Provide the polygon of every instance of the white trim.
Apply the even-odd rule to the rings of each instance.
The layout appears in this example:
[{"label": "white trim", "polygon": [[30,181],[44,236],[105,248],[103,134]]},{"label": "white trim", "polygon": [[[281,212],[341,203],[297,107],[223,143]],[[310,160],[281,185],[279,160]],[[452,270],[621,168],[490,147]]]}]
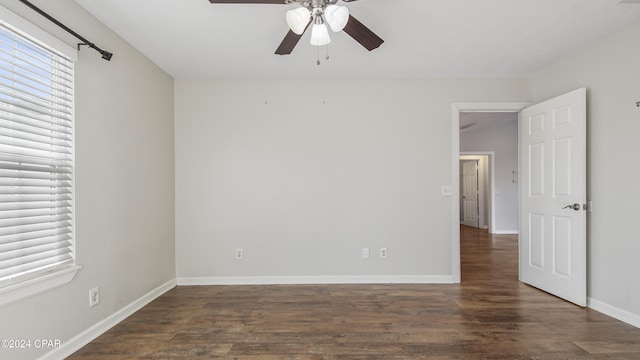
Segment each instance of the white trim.
[{"label": "white trim", "polygon": [[52,360],[63,359],[69,356],[101,335],[137,311],[176,286],[176,280],[174,279],[163,284],[126,306],[67,341],[63,341],[62,346],[43,355],[39,360]]},{"label": "white trim", "polygon": [[181,277],[177,279],[178,286],[201,285],[288,285],[352,284],[452,284],[453,280],[451,276],[423,276],[419,275],[397,276],[384,276],[379,276],[266,276],[244,277],[239,276],[225,277]]},{"label": "white trim", "polygon": [[64,285],[72,281],[76,274],[81,269],[81,265],[73,265],[49,273],[41,274],[37,277],[6,286],[0,289],[0,307],[17,301]]},{"label": "white trim", "polygon": [[452,120],[451,124],[452,128],[452,149],[452,163],[452,183],[453,189],[451,217],[451,267],[452,277],[455,283],[460,283],[461,278],[460,259],[460,238],[459,215],[460,211],[459,176],[460,134],[460,112],[519,112],[523,109],[531,104],[530,102],[467,102],[463,103],[452,103]]},{"label": "white trim", "polygon": [[39,43],[48,47],[66,56],[70,57],[73,61],[77,61],[78,55],[77,56],[78,51],[73,47],[55,37],[48,32],[40,28],[4,7],[0,5],[0,22],[21,33],[28,36]]},{"label": "white trim", "polygon": [[519,235],[519,230],[494,230],[493,234],[500,235]]},{"label": "white trim", "polygon": [[621,309],[590,297],[588,297],[587,302],[587,306],[592,309],[599,312],[636,327],[640,329],[640,315]]}]

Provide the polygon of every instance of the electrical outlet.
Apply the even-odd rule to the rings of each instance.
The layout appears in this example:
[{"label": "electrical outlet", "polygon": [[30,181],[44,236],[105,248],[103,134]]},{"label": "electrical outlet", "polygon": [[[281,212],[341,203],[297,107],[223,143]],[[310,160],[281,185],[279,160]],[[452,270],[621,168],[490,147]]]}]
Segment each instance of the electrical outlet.
[{"label": "electrical outlet", "polygon": [[370,252],[369,248],[362,248],[362,259],[369,259],[370,257]]},{"label": "electrical outlet", "polygon": [[388,251],[387,248],[380,248],[379,255],[380,259],[387,259],[388,255]]},{"label": "electrical outlet", "polygon": [[93,307],[99,304],[100,300],[99,289],[97,286],[89,291],[89,306],[92,307]]},{"label": "electrical outlet", "polygon": [[235,259],[238,260],[243,260],[243,249],[241,248],[237,248],[235,251]]}]

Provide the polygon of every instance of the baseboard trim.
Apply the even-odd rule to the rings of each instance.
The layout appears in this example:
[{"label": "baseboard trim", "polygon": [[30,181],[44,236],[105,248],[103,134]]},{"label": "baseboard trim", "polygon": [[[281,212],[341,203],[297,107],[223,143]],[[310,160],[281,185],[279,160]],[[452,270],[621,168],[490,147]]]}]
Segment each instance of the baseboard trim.
[{"label": "baseboard trim", "polygon": [[285,285],[330,284],[437,284],[454,284],[453,277],[449,275],[443,276],[431,276],[409,275],[407,276],[285,276],[263,277],[181,277],[177,279],[178,286],[201,285]]},{"label": "baseboard trim", "polygon": [[493,234],[500,235],[517,235],[519,234],[519,230],[495,230],[494,229]]},{"label": "baseboard trim", "polygon": [[616,307],[601,301],[589,297],[587,300],[587,306],[592,309],[597,311],[638,328],[640,328],[640,315],[636,314],[630,312]]},{"label": "baseboard trim", "polygon": [[66,358],[110,329],[149,303],[176,286],[178,282],[174,279],[159,286],[108,317],[104,319],[67,341],[63,342],[62,346],[47,353],[38,359],[40,360],[57,360]]}]

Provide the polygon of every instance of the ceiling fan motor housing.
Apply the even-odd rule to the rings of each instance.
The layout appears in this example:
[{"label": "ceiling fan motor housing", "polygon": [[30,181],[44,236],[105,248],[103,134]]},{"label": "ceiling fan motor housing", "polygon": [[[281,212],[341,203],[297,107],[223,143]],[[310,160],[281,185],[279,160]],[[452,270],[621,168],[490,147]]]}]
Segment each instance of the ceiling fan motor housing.
[{"label": "ceiling fan motor housing", "polygon": [[328,5],[332,5],[336,4],[339,0],[292,0],[286,2],[291,3],[296,2],[298,3],[302,6],[311,9],[320,9],[321,11],[325,9]]}]

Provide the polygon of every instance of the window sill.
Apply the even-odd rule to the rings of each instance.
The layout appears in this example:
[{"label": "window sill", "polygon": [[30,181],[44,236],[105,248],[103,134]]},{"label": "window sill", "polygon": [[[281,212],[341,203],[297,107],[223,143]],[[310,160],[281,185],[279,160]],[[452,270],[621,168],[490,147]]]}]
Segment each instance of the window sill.
[{"label": "window sill", "polygon": [[81,269],[81,265],[75,265],[45,274],[39,277],[10,285],[0,289],[0,307],[46,291],[69,283],[75,276],[77,272]]}]

